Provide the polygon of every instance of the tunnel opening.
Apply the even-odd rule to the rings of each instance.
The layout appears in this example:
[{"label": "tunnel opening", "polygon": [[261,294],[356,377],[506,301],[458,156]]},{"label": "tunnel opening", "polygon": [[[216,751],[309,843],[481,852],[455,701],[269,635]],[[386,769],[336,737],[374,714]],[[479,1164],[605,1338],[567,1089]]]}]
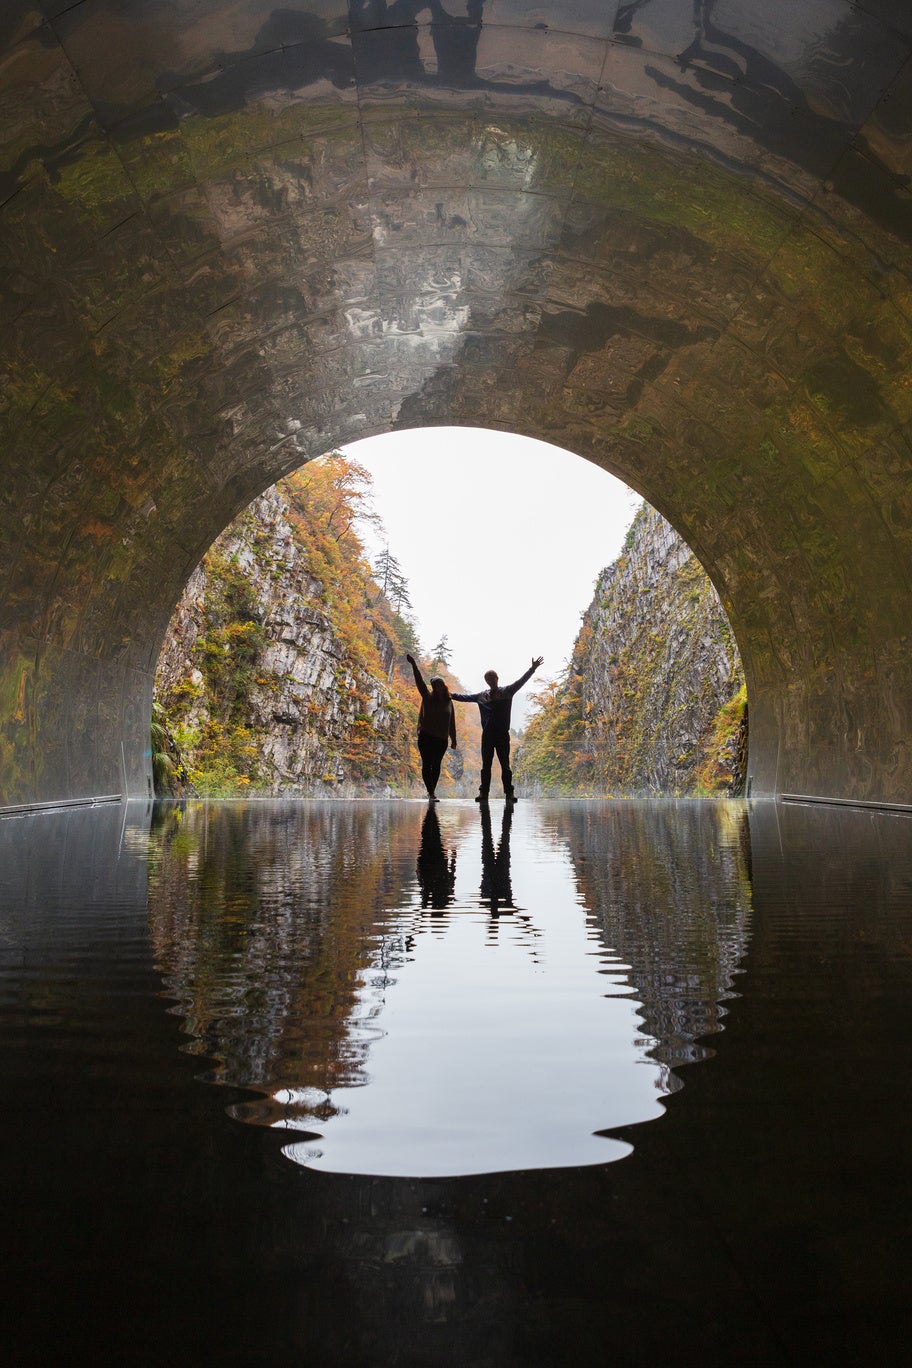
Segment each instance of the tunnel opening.
[{"label": "tunnel opening", "polygon": [[[906,1362],[909,1228],[893,1179],[909,1162],[895,1097],[910,996],[912,752],[912,7],[880,0],[595,3],[591,0],[289,0],[7,0],[0,16],[0,545],[0,937],[3,1097],[8,1116],[4,1338],[16,1363],[60,1362],[199,1362],[201,1344],[227,1368],[306,1357],[334,1364],[628,1362],[731,1363],[745,1344],[756,1364]],[[751,793],[752,803],[525,802],[501,815],[457,803],[432,806],[392,802],[161,804],[149,815],[149,725],[154,667],[172,609],[194,568],[229,521],[310,455],[372,434],[448,421],[558,441],[631,484],[679,531],[716,584],[751,681]],[[537,1121],[570,1117],[565,1078],[594,1041],[591,1070],[615,1103],[614,1049],[596,1021],[575,1031],[573,1004],[640,1003],[623,1034],[638,1084],[665,1071],[695,1064],[660,1125],[636,1126],[634,1162],[445,1180],[309,1175],[282,1164],[276,1120],[318,1129],[340,1087],[383,1052],[374,1007],[407,995],[411,947],[443,952],[414,1040],[455,983],[469,985],[465,1014],[443,1018],[445,1049],[474,1033],[481,1065],[497,1065],[517,1030],[515,977],[480,979],[457,948],[473,925],[483,969],[506,947],[524,972],[535,1043],[516,1063]],[[536,961],[573,938],[582,953],[551,999],[569,1034],[556,1058]],[[268,1089],[277,1106],[254,1137],[224,1114]],[[433,1042],[424,1072],[405,1061],[405,1085],[453,1090]],[[449,1133],[486,1113],[473,1077]],[[600,1104],[574,1131],[633,1121]],[[256,617],[240,618],[240,641],[256,655]]]},{"label": "tunnel opening", "polygon": [[559,441],[628,481],[679,529],[721,592],[750,678],[753,796],[799,795],[902,806],[912,800],[909,569],[912,543],[908,155],[909,27],[895,5],[888,16],[846,4],[776,15],[738,4],[717,8],[477,5],[413,10],[329,1],[303,11],[251,4],[125,8],[89,3],[12,7],[0,93],[9,134],[2,153],[3,287],[13,325],[3,328],[4,572],[0,596],[0,804],[5,807],[147,794],[149,775],[147,722],[157,647],[182,583],[225,523],[308,453],[394,428],[469,422]]},{"label": "tunnel opening", "polygon": [[[665,520],[619,481],[554,445],[480,429],[422,428],[364,441],[308,463],[254,500],[220,536],[189,579],[169,624],[158,664],[152,726],[152,760],[158,794],[197,793],[201,796],[407,794],[422,790],[415,738],[420,701],[406,656],[413,652],[426,678],[439,674],[455,694],[484,689],[483,672],[498,663],[504,686],[540,654],[546,662],[513,700],[511,725],[514,774],[526,794],[727,795],[743,791],[746,759],[746,685],[734,635],[718,596],[695,556]],[[459,742],[443,763],[441,796],[471,796],[478,785],[481,739],[477,708],[457,706]]]}]

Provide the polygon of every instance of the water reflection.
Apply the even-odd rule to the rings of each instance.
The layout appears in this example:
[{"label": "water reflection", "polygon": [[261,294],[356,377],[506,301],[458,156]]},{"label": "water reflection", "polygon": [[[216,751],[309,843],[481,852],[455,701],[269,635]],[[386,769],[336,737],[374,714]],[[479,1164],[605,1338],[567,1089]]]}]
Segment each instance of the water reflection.
[{"label": "water reflection", "polygon": [[172,809],[156,835],[151,882],[152,930],[159,961],[191,1039],[188,1048],[213,1058],[212,1079],[263,1091],[231,1113],[244,1120],[300,1132],[284,1152],[298,1163],[347,1172],[425,1176],[600,1163],[628,1154],[630,1144],[604,1134],[660,1115],[661,1097],[679,1085],[670,1066],[703,1057],[696,1037],[715,1030],[746,940],[750,903],[742,815],[727,806],[529,805],[480,809],[468,804],[261,805]]},{"label": "water reflection", "polygon": [[[642,1005],[644,1026],[656,1040],[654,1056],[670,1067],[697,1061],[713,1053],[700,1039],[719,1030],[748,941],[752,900],[751,840],[747,812],[744,805],[665,801],[641,804],[580,804],[551,807],[546,820],[568,843],[582,895],[604,939],[630,967],[630,981]],[[681,1085],[672,1074],[666,1081],[671,1090]]]},{"label": "water reflection", "polygon": [[455,889],[456,855],[455,848],[448,853],[444,847],[435,805],[429,805],[422,823],[421,841],[416,868],[417,877],[421,891],[421,905],[423,909],[444,910],[453,900]]},{"label": "water reflection", "polygon": [[511,880],[510,857],[510,834],[513,815],[512,804],[504,804],[499,844],[495,849],[492,832],[490,807],[486,804],[480,804],[482,831],[482,877],[480,891],[482,904],[488,907],[493,918],[497,918],[503,911],[515,911]]},{"label": "water reflection", "polygon": [[[160,811],[150,838],[148,813],[111,807],[0,820],[0,1077],[4,1100],[2,1325],[8,1362],[26,1364],[89,1363],[181,1364],[216,1358],[224,1368],[300,1360],[348,1368],[528,1368],[532,1365],[662,1362],[716,1368],[747,1360],[758,1368],[822,1361],[843,1368],[908,1361],[909,1225],[899,1186],[908,1166],[908,1135],[899,1120],[908,1071],[903,1050],[912,985],[912,824],[901,815],[754,803],[748,844],[742,810],[730,805],[593,803],[517,810],[510,837],[516,901],[544,925],[549,893],[538,872],[564,860],[590,932],[589,963],[613,946],[640,1003],[640,1034],[655,1041],[642,1072],[658,1060],[699,1058],[694,1035],[713,1031],[740,963],[746,967],[713,1060],[688,1069],[662,1120],[623,1131],[635,1152],[623,1163],[440,1179],[341,1177],[275,1160],[289,1132],[231,1122],[224,1108],[240,1096],[199,1083],[201,1059],[177,1052],[179,1020],[189,1049],[219,1047],[212,1078],[258,1078],[264,1092],[294,1077],[365,1077],[377,1053],[347,1033],[379,943],[398,922],[408,941],[447,947],[454,923],[493,926],[480,903],[481,839],[477,813],[445,804],[438,821],[444,850],[458,853],[456,896],[441,917],[422,907],[416,868],[424,809],[360,807]],[[149,885],[153,936],[181,1018],[165,1014],[150,951]],[[393,1006],[403,976],[389,955],[387,1005]],[[499,938],[519,935],[516,912],[497,921]],[[549,940],[524,935],[527,960]]]}]

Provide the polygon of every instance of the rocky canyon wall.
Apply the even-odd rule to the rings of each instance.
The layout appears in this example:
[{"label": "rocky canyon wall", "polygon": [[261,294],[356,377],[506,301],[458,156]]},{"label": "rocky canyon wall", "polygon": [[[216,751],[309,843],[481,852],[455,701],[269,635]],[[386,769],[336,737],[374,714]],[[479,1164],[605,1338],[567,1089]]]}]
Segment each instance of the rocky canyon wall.
[{"label": "rocky canyon wall", "polygon": [[519,781],[538,792],[585,792],[624,795],[737,793],[742,785],[746,736],[746,708],[743,669],[726,615],[711,582],[686,544],[651,506],[644,504],[636,515],[620,557],[600,574],[592,602],[584,615],[566,678],[545,693],[539,712],[531,720],[516,764]]},{"label": "rocky canyon wall", "polygon": [[[369,511],[369,476],[355,464],[335,456],[311,463],[255,500],[220,537],[191,577],[172,618],[159,662],[156,686],[158,733],[170,736],[171,757],[158,755],[165,793],[184,787],[203,795],[408,793],[422,791],[415,736],[419,698],[403,654],[418,650],[413,627],[374,578],[356,527],[359,514]],[[564,679],[546,690],[516,753],[516,781],[526,793],[581,793],[624,795],[738,793],[743,781],[747,723],[743,671],[726,615],[710,582],[687,546],[653,508],[640,507],[621,554],[599,577]],[[480,761],[480,732],[476,708],[458,708],[459,750],[449,752],[438,792],[455,797],[475,792]],[[460,687],[438,661],[433,668]]]},{"label": "rocky canyon wall", "polygon": [[[228,795],[249,792],[281,794],[406,793],[420,788],[420,767],[414,742],[419,700],[404,652],[417,649],[412,627],[376,583],[353,524],[364,497],[357,466],[336,457],[312,463],[256,499],[219,538],[190,579],[171,620],[158,665],[156,691],[159,712],[178,746],[189,786],[199,794]],[[476,778],[480,740],[470,709],[459,714],[460,750],[449,754],[439,792],[461,793],[463,771]]]}]

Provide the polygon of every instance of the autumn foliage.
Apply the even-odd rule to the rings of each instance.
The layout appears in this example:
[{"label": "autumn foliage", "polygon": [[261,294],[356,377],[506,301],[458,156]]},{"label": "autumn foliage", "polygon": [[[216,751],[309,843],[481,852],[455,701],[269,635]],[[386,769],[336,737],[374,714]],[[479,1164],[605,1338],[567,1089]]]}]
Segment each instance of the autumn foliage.
[{"label": "autumn foliage", "polygon": [[[385,573],[386,593],[370,563],[360,529],[378,520],[372,506],[370,474],[358,463],[336,453],[309,463],[252,504],[222,535],[204,558],[201,595],[183,599],[169,636],[194,636],[187,658],[169,666],[167,644],[160,663],[157,691],[170,732],[178,741],[191,784],[198,793],[224,796],[260,791],[421,792],[420,764],[415,743],[420,700],[405,655],[409,650],[420,659],[426,676],[441,674],[455,691],[462,688],[443,661],[424,658],[408,608],[407,581]],[[458,715],[460,749],[448,755],[438,791],[442,794],[466,791],[475,784],[480,764],[480,729],[475,709],[461,709]],[[299,658],[319,645],[315,682],[287,672],[288,634],[300,637]],[[301,766],[275,763],[276,728],[282,728],[285,749],[311,758]],[[301,625],[314,625],[310,641]]]}]

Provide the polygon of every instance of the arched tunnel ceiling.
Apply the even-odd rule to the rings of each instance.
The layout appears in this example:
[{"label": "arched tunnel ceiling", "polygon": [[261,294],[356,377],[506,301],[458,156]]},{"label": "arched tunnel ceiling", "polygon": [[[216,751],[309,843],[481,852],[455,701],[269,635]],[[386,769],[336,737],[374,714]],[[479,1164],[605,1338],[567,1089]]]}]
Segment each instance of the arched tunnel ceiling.
[{"label": "arched tunnel ceiling", "polygon": [[[912,9],[903,3],[757,0],[545,0],[351,0],[314,0],[278,8],[253,0],[7,0],[0,22],[0,270],[3,322],[0,644],[0,805],[146,790],[150,678],[170,610],[197,558],[238,509],[279,476],[329,447],[396,427],[458,423],[526,432],[583,454],[634,485],[673,522],[702,558],[729,609],[749,675],[753,790],[911,802],[909,629],[912,575],[912,203]],[[429,507],[437,473],[429,440]]]}]

